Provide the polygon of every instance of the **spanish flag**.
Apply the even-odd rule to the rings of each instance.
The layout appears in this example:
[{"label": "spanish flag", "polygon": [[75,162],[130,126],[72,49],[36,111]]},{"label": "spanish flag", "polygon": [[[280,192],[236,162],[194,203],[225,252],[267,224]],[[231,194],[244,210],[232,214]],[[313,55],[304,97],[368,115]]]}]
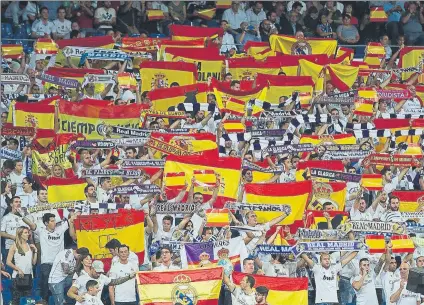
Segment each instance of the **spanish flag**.
[{"label": "spanish flag", "polygon": [[22,45],[8,44],[3,44],[1,47],[1,53],[3,58],[18,59],[20,59],[22,56],[23,50],[23,46]]},{"label": "spanish flag", "polygon": [[345,63],[349,64],[353,60],[355,51],[353,50],[355,49],[343,47],[339,47],[337,50],[336,55],[336,59],[341,58],[347,56],[345,60],[348,61]]},{"label": "spanish flag", "polygon": [[382,175],[378,174],[363,174],[362,177],[361,182],[361,186],[370,191],[377,191],[382,190],[383,184],[382,179]]},{"label": "spanish flag", "polygon": [[359,67],[353,67],[349,65],[339,64],[329,64],[328,67],[328,72],[331,79],[331,83],[338,89],[341,91],[348,91],[352,86],[356,80],[359,72]]},{"label": "spanish flag", "polygon": [[131,128],[138,128],[140,121],[140,113],[146,106],[146,104],[135,104],[106,108],[102,106],[84,105],[63,100],[59,102],[59,111],[58,116],[60,121],[59,126],[59,132],[64,133],[68,132],[79,133],[85,135],[87,139],[91,140],[96,139],[103,139],[105,135],[101,132],[107,125]]},{"label": "spanish flag", "polygon": [[137,89],[137,83],[135,78],[130,73],[126,72],[122,72],[117,74],[119,87],[122,89],[129,89],[133,90]]},{"label": "spanish flag", "polygon": [[186,270],[160,271],[151,271],[139,272],[137,275],[138,290],[141,303],[145,305],[165,305],[176,304],[217,305],[222,285],[223,267],[217,267],[215,268],[202,268]]},{"label": "spanish flag", "polygon": [[193,48],[200,49],[198,48],[204,49],[206,49],[202,51],[206,51],[210,49],[209,48],[205,48],[205,40],[202,38],[197,38],[199,39],[181,41],[175,40],[161,40],[159,44],[159,53],[158,60],[162,60],[164,59],[164,55],[168,47],[177,48]]},{"label": "spanish flag", "polygon": [[269,49],[269,44],[266,42],[247,41],[244,46],[243,49],[249,56],[253,56],[262,52]]},{"label": "spanish flag", "polygon": [[368,252],[371,254],[381,253],[385,253],[386,249],[386,244],[384,235],[367,235],[365,239],[365,244],[369,247]]},{"label": "spanish flag", "polygon": [[219,9],[226,9],[231,8],[232,1],[230,0],[220,0],[216,1],[216,8]]},{"label": "spanish flag", "polygon": [[205,209],[206,215],[206,227],[223,227],[229,225],[231,221],[228,209],[207,209],[206,211]]},{"label": "spanish flag", "polygon": [[374,54],[368,54],[364,57],[364,61],[370,68],[374,68],[378,69],[381,65],[382,60],[384,59],[384,55]]},{"label": "spanish flag", "polygon": [[50,177],[44,182],[48,187],[48,202],[53,203],[69,201],[85,200],[86,198],[84,190],[87,184],[84,179],[78,179],[77,177],[69,178],[60,178]]},{"label": "spanish flag", "polygon": [[[321,210],[305,210],[305,224],[300,227],[305,227],[313,229],[328,229],[328,221],[324,216],[324,212]],[[330,220],[333,228],[337,228],[340,224],[344,224],[349,218],[349,213],[342,211],[327,211],[330,217]]]},{"label": "spanish flag", "polygon": [[312,77],[312,79],[315,85],[315,90],[318,92],[322,92],[324,88],[325,73],[326,73],[324,66],[325,65],[317,64],[308,60],[302,59],[299,62],[298,71],[297,75],[302,76],[308,76]]},{"label": "spanish flag", "polygon": [[195,102],[200,103],[206,103],[207,99],[208,87],[206,83],[197,83],[195,84],[187,85],[169,88],[162,88],[153,90],[148,93],[148,97],[152,103],[152,110],[163,111],[168,111],[169,107],[177,107],[181,103],[191,103]]},{"label": "spanish flag", "polygon": [[[306,277],[300,278],[269,277],[261,275],[252,275],[255,280],[255,284],[254,288],[262,287],[266,287],[269,291],[266,301],[268,305],[308,305],[308,280]],[[235,284],[239,285],[241,281],[247,274],[237,272],[233,272],[232,277]]]},{"label": "spanish flag", "polygon": [[229,113],[238,116],[243,117],[245,114],[245,108],[246,104],[245,102],[232,97],[230,97],[226,98],[226,96],[222,96],[218,94],[217,97],[217,104],[223,106],[219,107],[221,112]]},{"label": "spanish flag", "polygon": [[413,253],[415,249],[414,243],[413,242],[409,237],[408,235],[392,235],[391,239],[392,247],[392,252],[395,253]]},{"label": "spanish flag", "polygon": [[353,135],[349,134],[338,134],[334,135],[324,135],[320,136],[316,135],[303,135],[300,140],[299,144],[308,144],[319,145],[328,144],[332,145],[333,144],[356,144],[356,139]]},{"label": "spanish flag", "polygon": [[147,16],[149,21],[160,20],[166,19],[163,11],[161,10],[157,10],[149,9],[151,10],[147,10]]},{"label": "spanish flag", "polygon": [[388,18],[388,17],[383,7],[372,7],[370,10],[370,22],[387,22]]},{"label": "spanish flag", "polygon": [[17,127],[34,127],[40,129],[54,129],[55,123],[55,105],[41,105],[38,103],[15,103],[13,107],[13,125]]},{"label": "spanish flag", "polygon": [[210,9],[206,9],[200,10],[197,12],[199,17],[206,20],[212,20],[216,12],[216,8],[212,8]]},{"label": "spanish flag", "polygon": [[[313,63],[313,64],[322,66],[317,73],[318,76],[322,70],[324,65],[328,63],[328,56],[324,54],[310,55],[285,55],[283,56],[275,56],[267,58],[267,62],[277,61],[280,63],[282,72],[283,72],[288,76],[313,76],[313,74],[308,75],[307,73],[303,74],[299,74],[301,70],[300,69],[300,64],[302,60]],[[313,78],[315,83],[314,76]],[[318,67],[315,68],[318,69]]]},{"label": "spanish flag", "polygon": [[[400,51],[399,58],[399,66],[402,68],[417,67],[419,63],[423,60],[424,47],[412,46],[406,46]],[[414,73],[415,72],[402,72],[402,80],[408,80]],[[424,77],[422,72],[419,78],[418,83],[424,84]]]},{"label": "spanish flag", "polygon": [[195,84],[198,77],[197,74],[197,69],[196,65],[192,63],[176,62],[157,62],[143,61],[140,66],[140,70],[142,86],[142,91],[149,91],[161,88],[169,88],[172,83],[176,83],[180,86]]},{"label": "spanish flag", "polygon": [[57,54],[59,50],[59,48],[55,41],[51,40],[53,39],[40,38],[35,42],[34,49],[35,53],[38,54]]},{"label": "spanish flag", "polygon": [[391,195],[398,197],[400,201],[400,205],[399,210],[402,212],[417,212],[424,204],[424,191],[394,191]]},{"label": "spanish flag", "polygon": [[[296,181],[306,181],[305,172],[308,168],[311,169],[324,169],[343,172],[344,171],[344,167],[342,161],[338,160],[327,160],[323,161],[319,160],[311,160],[305,161],[301,160],[301,161],[297,163],[296,174]],[[317,178],[313,178],[318,181],[327,182],[329,181],[329,179]]]},{"label": "spanish flag", "polygon": [[[228,120],[223,123],[224,130],[228,133],[242,133],[246,131],[246,125],[241,122],[241,120]],[[247,121],[246,123],[248,123]]]},{"label": "spanish flag", "polygon": [[[194,156],[178,157],[170,155],[166,160],[164,170],[164,180],[167,188],[170,182],[168,178],[172,178],[171,173],[185,173],[185,181],[189,184],[193,176],[195,170],[212,170],[220,176],[221,182],[219,189],[217,200],[214,205],[215,208],[222,208],[227,201],[233,201],[237,198],[238,188],[238,181],[240,181],[241,173],[241,160],[238,158],[205,158],[201,156]],[[168,198],[175,198],[178,194],[184,184],[177,186],[174,183],[174,187],[168,187],[167,194]],[[213,192],[211,190],[204,188],[202,192],[204,196],[204,202],[210,199]]]},{"label": "spanish flag", "polygon": [[255,75],[259,73],[269,75],[277,75],[280,71],[280,66],[279,62],[270,62],[248,61],[236,59],[229,59],[228,62],[228,70],[231,74],[235,80],[253,80]]},{"label": "spanish flag", "polygon": [[354,103],[355,107],[354,114],[364,116],[372,116],[374,112],[374,101],[362,98],[356,98]]},{"label": "spanish flag", "polygon": [[313,194],[312,198],[308,206],[308,210],[322,210],[324,203],[330,202],[335,210],[340,211],[344,211],[344,209],[346,198],[346,182],[316,182],[314,181],[312,186]]},{"label": "spanish flag", "polygon": [[331,39],[314,38],[302,39],[298,39],[292,36],[278,35],[271,35],[269,40],[270,44],[272,50],[283,53],[283,54],[298,55],[325,54],[332,57],[334,56],[337,48],[337,40]]},{"label": "spanish flag", "polygon": [[191,26],[171,24],[169,27],[171,34],[173,40],[182,41],[191,40],[195,40],[201,38],[205,40],[214,39],[220,36],[222,37],[224,34],[223,28],[213,28],[195,27]]},{"label": "spanish flag", "polygon": [[118,239],[122,244],[126,244],[130,250],[138,256],[139,263],[143,265],[144,257],[144,212],[135,210],[121,210],[117,213],[98,215],[80,215],[74,222],[77,238],[77,242],[78,248],[84,247],[88,248],[90,253],[93,257],[93,259],[100,260],[105,264],[105,270],[109,269],[111,265],[112,256],[109,251],[105,247],[106,243],[112,238]]},{"label": "spanish flag", "polygon": [[[311,181],[305,181],[301,182],[293,182],[281,184],[277,183],[263,184],[245,184],[246,202],[251,204],[276,205],[281,205],[283,204],[291,206],[291,214],[283,220],[280,224],[291,224],[297,220],[301,220],[312,190],[312,185]],[[258,218],[258,222],[264,223],[273,219],[281,215],[281,212],[260,212],[256,212]]]}]

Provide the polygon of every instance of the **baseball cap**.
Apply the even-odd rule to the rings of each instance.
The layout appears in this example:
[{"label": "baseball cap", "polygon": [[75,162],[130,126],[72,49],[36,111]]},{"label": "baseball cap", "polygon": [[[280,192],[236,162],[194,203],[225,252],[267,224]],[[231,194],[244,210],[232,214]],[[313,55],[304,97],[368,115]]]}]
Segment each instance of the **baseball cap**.
[{"label": "baseball cap", "polygon": [[93,260],[92,266],[95,271],[100,273],[104,272],[104,265],[101,261],[97,260],[95,260],[94,262]]}]

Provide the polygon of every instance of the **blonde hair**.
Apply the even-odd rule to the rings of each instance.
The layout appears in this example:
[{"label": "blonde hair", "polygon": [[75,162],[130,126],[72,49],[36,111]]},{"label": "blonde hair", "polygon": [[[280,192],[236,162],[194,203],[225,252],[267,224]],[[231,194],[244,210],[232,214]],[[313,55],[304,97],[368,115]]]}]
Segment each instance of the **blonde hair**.
[{"label": "blonde hair", "polygon": [[25,251],[23,249],[23,244],[27,242],[28,241],[23,240],[22,235],[24,231],[25,230],[29,230],[28,228],[24,226],[21,226],[17,228],[16,233],[16,238],[15,242],[17,250],[20,255],[25,255]]}]

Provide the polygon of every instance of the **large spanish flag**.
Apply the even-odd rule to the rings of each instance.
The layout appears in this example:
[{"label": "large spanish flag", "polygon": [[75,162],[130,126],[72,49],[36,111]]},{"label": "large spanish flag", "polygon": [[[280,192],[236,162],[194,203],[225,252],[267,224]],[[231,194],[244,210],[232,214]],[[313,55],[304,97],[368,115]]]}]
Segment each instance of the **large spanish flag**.
[{"label": "large spanish flag", "polygon": [[298,39],[292,36],[278,35],[271,35],[269,40],[270,44],[272,50],[285,54],[298,55],[325,54],[329,56],[334,56],[337,48],[337,40],[331,39],[314,38],[302,39]]},{"label": "large spanish flag", "polygon": [[60,178],[50,177],[44,182],[48,187],[48,202],[51,203],[70,201],[85,200],[86,198],[84,191],[84,189],[87,184],[85,179],[80,179],[76,177],[68,178]]},{"label": "large spanish flag", "polygon": [[117,107],[112,107],[106,108],[101,106],[87,105],[79,105],[79,104],[66,101],[59,101],[59,117],[60,121],[59,126],[59,132],[62,133],[70,132],[83,134],[88,139],[103,139],[105,136],[101,133],[105,125],[117,126],[131,128],[138,128],[140,120],[140,114],[142,109],[145,109],[146,105],[144,104],[134,104]]},{"label": "large spanish flag", "polygon": [[[215,208],[222,208],[227,201],[233,201],[237,198],[238,186],[238,181],[240,181],[241,173],[241,160],[238,158],[205,158],[201,156],[190,156],[182,157],[168,156],[164,168],[164,180],[167,187],[167,192],[168,198],[172,198],[176,197],[181,189],[184,185],[181,176],[177,176],[178,182],[174,182],[173,173],[185,173],[184,180],[189,186],[192,177],[194,176],[195,170],[212,170],[219,175],[221,179],[221,183],[218,194],[218,198],[214,205]],[[210,199],[213,192],[209,188],[201,187],[196,187],[195,190],[201,192],[204,196],[204,202]],[[208,181],[199,181],[203,183]]]},{"label": "large spanish flag", "polygon": [[326,70],[324,65],[316,63],[310,61],[305,59],[300,59],[299,62],[298,71],[297,75],[302,76],[310,76],[312,79],[315,85],[315,91],[320,92],[322,92],[324,88],[324,83],[326,74]]},{"label": "large spanish flag", "polygon": [[324,66],[324,65],[328,63],[328,57],[326,54],[306,55],[289,55],[285,54],[282,56],[272,56],[267,58],[267,62],[277,61],[280,63],[281,69],[287,76],[299,76],[297,75],[306,76],[312,76],[314,80],[313,74],[307,75],[309,74],[299,74],[300,64],[301,60],[307,61],[317,65]]},{"label": "large spanish flag", "polygon": [[13,107],[13,125],[17,127],[33,127],[41,129],[54,129],[55,121],[55,105],[41,105],[38,103],[29,103],[31,104],[23,103],[15,103]]},{"label": "large spanish flag", "polygon": [[378,191],[382,189],[383,185],[382,179],[382,175],[380,174],[363,174],[362,177],[361,182],[361,186],[370,191]]},{"label": "large spanish flag", "polygon": [[191,26],[171,24],[169,27],[171,34],[173,40],[181,41],[190,40],[195,40],[201,38],[205,40],[210,39],[214,39],[219,36],[223,36],[224,33],[222,28],[195,27]]},{"label": "large spanish flag", "polygon": [[165,62],[143,61],[140,66],[140,70],[142,86],[142,91],[149,91],[161,88],[169,88],[172,83],[176,83],[180,86],[195,84],[198,77],[197,74],[197,69],[196,65],[192,63],[176,62]]},{"label": "large spanish flag", "polygon": [[370,21],[373,22],[387,22],[388,18],[388,17],[383,7],[379,6],[380,7],[372,7],[370,10]]},{"label": "large spanish flag", "polygon": [[3,58],[20,59],[22,56],[23,51],[23,47],[22,45],[10,44],[3,44],[1,47],[1,54]]},{"label": "large spanish flag", "polygon": [[308,210],[323,210],[323,204],[330,201],[335,211],[344,211],[344,209],[346,198],[346,182],[313,182],[312,191],[313,189],[313,195],[311,200],[308,206]]},{"label": "large spanish flag", "polygon": [[203,83],[198,83],[196,84],[188,85],[169,88],[156,89],[149,92],[148,96],[152,103],[152,110],[163,111],[168,111],[169,107],[177,107],[181,103],[191,103],[195,102],[200,103],[206,103],[207,99],[208,88],[207,84]]},{"label": "large spanish flag", "polygon": [[119,240],[122,244],[126,244],[130,250],[138,256],[139,264],[143,264],[144,258],[144,212],[135,210],[119,210],[119,213],[114,213],[99,215],[80,215],[74,222],[77,238],[77,242],[78,248],[83,247],[88,248],[91,255],[97,260],[102,260],[105,265],[105,269],[109,269],[111,264],[112,256],[105,245],[110,239],[115,238]]},{"label": "large spanish flag", "polygon": [[[311,181],[305,181],[301,182],[293,182],[281,184],[280,183],[262,184],[245,184],[246,202],[251,204],[274,205],[281,205],[283,204],[291,206],[292,211],[290,215],[281,222],[281,224],[291,224],[297,220],[301,220],[312,190],[312,185]],[[281,212],[261,212],[257,211],[258,222],[263,223],[281,215]]]},{"label": "large spanish flag", "polygon": [[353,135],[349,134],[338,134],[334,135],[321,135],[323,136],[315,135],[303,135],[300,140],[299,144],[310,144],[317,145],[330,144],[328,145],[337,144],[356,144],[356,139]]},{"label": "large spanish flag", "polygon": [[186,270],[160,271],[153,271],[139,272],[137,275],[137,281],[140,300],[143,305],[170,305],[175,304],[208,305],[217,305],[222,285],[223,269],[221,266],[216,268],[202,268]]},{"label": "large spanish flag", "polygon": [[[273,277],[258,275],[252,275],[255,280],[255,284],[254,288],[261,286],[268,288],[269,290],[268,296],[266,300],[266,304],[273,305],[308,305],[308,278],[295,278]],[[237,272],[233,272],[232,276],[235,284],[239,285],[241,281],[247,274]]]},{"label": "large spanish flag", "polygon": [[280,63],[275,61],[270,62],[248,61],[241,59],[230,59],[227,64],[228,68],[228,72],[232,75],[233,79],[238,80],[253,80],[256,74],[276,75],[280,72]]},{"label": "large spanish flag", "polygon": [[[417,67],[419,63],[423,60],[424,47],[412,46],[406,46],[400,51],[399,58],[399,66],[402,68]],[[402,80],[406,80],[410,78],[414,73],[412,72],[402,72]],[[424,82],[424,77],[422,72],[417,82],[423,84]]]},{"label": "large spanish flag", "polygon": [[424,203],[424,191],[394,191],[391,195],[398,197],[400,201],[400,205],[399,210],[402,212],[415,212],[419,210]]},{"label": "large spanish flag", "polygon": [[209,77],[212,77],[218,80],[221,80],[222,70],[223,70],[225,57],[221,55],[220,56],[217,48],[207,48],[208,52],[198,52],[200,51],[192,48],[175,48],[167,47],[165,54],[165,61],[181,62],[194,63],[197,67],[198,77],[197,82],[207,82]]},{"label": "large spanish flag", "polygon": [[415,249],[414,243],[413,242],[408,235],[392,235],[391,239],[392,247],[392,252],[395,253],[413,253]]}]

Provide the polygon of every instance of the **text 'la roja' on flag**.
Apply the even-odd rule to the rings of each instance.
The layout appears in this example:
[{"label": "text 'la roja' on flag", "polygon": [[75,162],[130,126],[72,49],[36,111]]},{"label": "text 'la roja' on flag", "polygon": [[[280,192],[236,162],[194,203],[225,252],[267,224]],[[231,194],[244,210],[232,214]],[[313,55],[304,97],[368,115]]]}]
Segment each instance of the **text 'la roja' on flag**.
[{"label": "text 'la roja' on flag", "polygon": [[[266,301],[266,304],[271,305],[308,305],[308,278],[305,277],[299,278],[271,277],[260,275],[250,275],[254,277],[255,281],[254,289],[260,287],[266,287],[269,291]],[[240,285],[241,280],[248,274],[237,272],[233,272],[232,277],[235,285]]]},{"label": "text 'la roja' on flag", "polygon": [[424,203],[424,191],[394,191],[391,195],[398,197],[400,202],[399,210],[402,212],[418,212],[418,210]]},{"label": "text 'la roja' on flag", "polygon": [[48,186],[48,202],[53,203],[71,201],[85,200],[86,198],[84,190],[87,184],[85,179],[80,179],[76,177],[68,178],[62,178],[50,177],[45,181],[45,185]]},{"label": "text 'la roja' on flag", "polygon": [[[189,185],[191,180],[194,175],[196,170],[203,170],[205,171],[212,170],[220,176],[221,182],[219,188],[217,200],[214,204],[214,208],[222,208],[227,201],[233,201],[237,198],[238,186],[238,181],[240,181],[241,173],[241,158],[205,158],[201,156],[192,156],[178,157],[170,155],[166,160],[164,170],[164,179],[166,187],[166,192],[169,199],[175,198],[184,186],[184,181]],[[199,187],[194,190],[201,192],[204,197],[204,202],[210,199],[213,192],[208,188]],[[180,176],[174,178],[174,173],[185,173],[184,180],[182,180]],[[171,182],[176,179],[178,179],[178,183]]]},{"label": "text 'la roja' on flag", "polygon": [[216,268],[204,268],[188,270],[154,271],[138,272],[137,277],[138,290],[141,303],[144,305],[167,305],[178,304],[217,305],[222,285],[223,271],[221,266]]},{"label": "text 'la roja' on flag", "polygon": [[145,245],[144,238],[144,212],[135,210],[120,210],[116,213],[99,215],[80,215],[74,222],[77,238],[77,242],[78,248],[84,247],[88,248],[90,253],[93,257],[93,260],[97,259],[102,260],[105,265],[105,270],[110,268],[112,257],[108,249],[105,248],[106,243],[113,238],[118,239],[122,244],[126,244],[130,250],[138,256],[139,264],[143,264],[144,258]]},{"label": "text 'la roja' on flag", "polygon": [[302,39],[298,39],[292,36],[280,35],[271,35],[269,40],[270,44],[272,50],[283,53],[283,54],[298,55],[325,54],[330,57],[334,57],[337,47],[337,40],[331,39],[314,38]]},{"label": "text 'la roja' on flag", "polygon": [[[281,223],[287,225],[294,223],[297,220],[301,220],[312,190],[312,181],[303,181],[301,182],[291,182],[282,184],[278,183],[260,184],[245,184],[245,190],[246,202],[253,205],[257,204],[266,205],[289,205],[291,208],[291,212],[289,216],[284,219]],[[265,223],[281,215],[282,212],[264,212],[256,211],[257,218],[259,223]]]},{"label": "text 'la roja' on flag", "polygon": [[135,104],[125,105],[118,107],[106,107],[90,105],[82,105],[75,103],[62,100],[59,103],[59,117],[60,121],[59,126],[59,132],[63,133],[70,132],[83,134],[88,140],[99,139],[104,139],[102,132],[104,129],[105,125],[116,126],[130,128],[138,128],[140,121],[140,114],[142,110],[149,106],[145,104]]},{"label": "text 'la roja' on flag", "polygon": [[195,84],[198,77],[197,74],[197,69],[196,65],[192,63],[176,62],[165,62],[143,61],[140,65],[140,70],[142,86],[142,91],[149,91],[161,88],[169,88],[172,83],[176,83],[180,86]]}]

